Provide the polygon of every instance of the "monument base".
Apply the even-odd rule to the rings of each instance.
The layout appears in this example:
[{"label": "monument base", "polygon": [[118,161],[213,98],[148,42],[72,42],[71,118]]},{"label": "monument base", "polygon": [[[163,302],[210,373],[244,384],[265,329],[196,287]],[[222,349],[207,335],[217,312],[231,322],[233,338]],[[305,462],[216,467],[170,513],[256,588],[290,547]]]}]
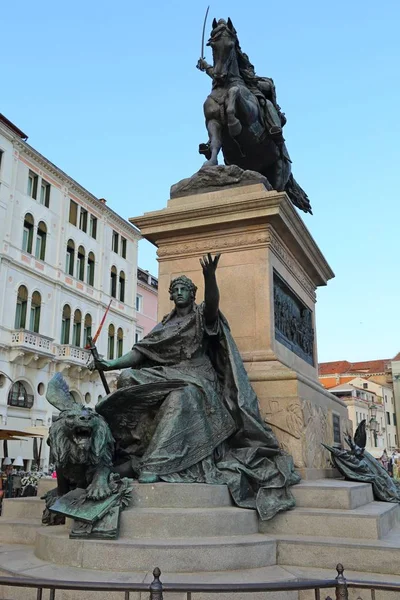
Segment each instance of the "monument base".
[{"label": "monument base", "polygon": [[190,277],[199,288],[198,299],[203,297],[203,280],[198,258],[207,253],[222,253],[217,275],[221,296],[220,306],[229,323],[252,383],[258,395],[263,417],[274,429],[282,447],[293,455],[296,466],[306,479],[333,475],[328,452],[321,447],[321,442],[333,445],[342,443],[343,434],[348,428],[347,406],[319,384],[315,328],[316,287],[326,285],[333,273],[304,224],[284,192],[268,191],[262,183],[221,188],[216,191],[170,199],[166,208],[129,219],[140,230],[143,236],[158,247],[159,273],[159,319],[171,310],[168,291],[171,279],[183,273]]}]

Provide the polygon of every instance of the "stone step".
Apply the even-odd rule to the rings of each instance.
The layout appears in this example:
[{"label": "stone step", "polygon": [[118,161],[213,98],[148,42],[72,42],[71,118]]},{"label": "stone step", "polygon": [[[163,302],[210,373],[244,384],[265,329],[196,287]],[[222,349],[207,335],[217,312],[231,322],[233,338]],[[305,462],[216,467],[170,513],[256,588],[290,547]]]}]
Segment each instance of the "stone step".
[{"label": "stone step", "polygon": [[312,508],[298,508],[278,514],[272,521],[260,521],[260,532],[270,535],[283,534],[288,535],[293,534],[297,535],[339,537],[353,538],[382,539],[396,526],[400,519],[400,505],[382,502],[374,502],[352,510],[347,510]]},{"label": "stone step", "polygon": [[[34,556],[32,548],[20,545],[0,545],[0,575],[13,576],[41,577],[55,580],[70,581],[103,582],[149,583],[153,580],[152,572],[154,564],[142,571],[131,571],[124,573],[105,570],[97,571],[75,567],[61,566],[44,561]],[[265,583],[293,581],[298,578],[284,568],[275,566],[241,570],[204,572],[170,573],[163,571],[161,577],[163,584],[187,584],[200,583],[209,584],[226,582],[240,584],[244,582]],[[94,600],[94,595],[97,600],[124,600],[123,593],[105,593],[56,591],[56,600]],[[239,593],[234,594],[234,600],[298,600],[298,592],[283,592],[267,594],[263,593]],[[4,597],[11,600],[36,600],[36,593],[28,589],[7,587],[0,590],[0,599],[3,590]],[[232,594],[221,593],[207,594],[196,594],[192,593],[192,600],[232,600]],[[164,592],[164,600],[186,600],[186,594],[180,594]],[[129,597],[133,600],[148,600],[149,593],[143,593],[139,599],[139,594],[131,593]],[[48,595],[44,595],[44,599],[48,600]]]},{"label": "stone step", "polygon": [[139,538],[111,540],[93,540],[69,539],[67,530],[63,526],[38,529],[35,547],[35,555],[43,560],[65,565],[89,569],[127,571],[148,569],[149,565],[162,565],[163,571],[195,572],[245,569],[276,565],[276,541],[262,534],[242,536],[223,536],[217,537],[153,539]]},{"label": "stone step", "polygon": [[20,517],[23,518],[30,518],[41,519],[42,514],[45,507],[45,502],[37,497],[29,497],[25,498],[18,498],[4,499],[2,507],[2,517],[16,519]]},{"label": "stone step", "polygon": [[222,506],[233,506],[232,500],[227,485],[193,484],[173,484],[160,482],[153,484],[140,484],[135,482],[133,485],[133,493],[132,506],[140,508],[208,508]]},{"label": "stone step", "polygon": [[300,507],[315,508],[343,509],[348,510],[355,509],[366,504],[373,502],[374,498],[371,484],[365,484],[337,479],[320,479],[322,480],[303,481],[291,488],[296,500],[296,506]]},{"label": "stone step", "polygon": [[21,518],[15,519],[9,519],[1,516],[0,521],[0,543],[25,544],[31,545],[35,543],[36,535],[37,530],[42,526],[41,519],[28,518],[26,519]]},{"label": "stone step", "polygon": [[258,534],[258,517],[256,511],[232,507],[217,507],[215,508],[134,508],[126,510],[121,514],[121,521],[120,538],[159,538],[182,537],[233,536]]},{"label": "stone step", "polygon": [[43,477],[38,481],[37,496],[39,498],[42,496],[47,492],[57,487],[57,479],[54,479],[50,477]]},{"label": "stone step", "polygon": [[400,574],[400,530],[396,528],[387,536],[381,540],[353,539],[345,538],[300,536],[292,535],[277,535],[278,548],[277,553],[277,561],[279,565],[286,565],[290,564],[294,566],[330,569],[333,564],[342,563],[346,569],[372,573],[387,574]]}]

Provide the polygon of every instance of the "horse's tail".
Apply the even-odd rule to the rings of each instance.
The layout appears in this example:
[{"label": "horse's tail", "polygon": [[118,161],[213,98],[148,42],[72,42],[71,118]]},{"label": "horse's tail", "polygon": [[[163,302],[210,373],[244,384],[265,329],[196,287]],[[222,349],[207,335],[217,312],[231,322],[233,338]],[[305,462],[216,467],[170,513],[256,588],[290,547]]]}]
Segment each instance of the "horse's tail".
[{"label": "horse's tail", "polygon": [[304,212],[312,214],[312,210],[310,202],[308,197],[304,190],[302,189],[291,174],[285,187],[285,191],[294,205]]}]

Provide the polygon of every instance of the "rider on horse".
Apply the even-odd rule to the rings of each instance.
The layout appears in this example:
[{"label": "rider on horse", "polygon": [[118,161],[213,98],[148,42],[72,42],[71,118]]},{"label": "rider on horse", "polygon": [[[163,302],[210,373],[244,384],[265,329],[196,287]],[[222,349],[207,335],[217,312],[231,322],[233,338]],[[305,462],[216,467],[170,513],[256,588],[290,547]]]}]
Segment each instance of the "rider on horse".
[{"label": "rider on horse", "polygon": [[[254,67],[251,63],[247,54],[243,53],[239,46],[238,53],[240,73],[244,82],[247,87],[256,97],[259,103],[263,119],[267,129],[277,144],[284,142],[282,131],[282,127],[286,124],[287,120],[285,116],[277,102],[275,85],[272,79],[257,76]],[[206,60],[201,58],[197,63],[197,67],[202,71],[206,72],[209,77],[213,80],[212,87],[219,85],[214,78],[214,69]]]}]

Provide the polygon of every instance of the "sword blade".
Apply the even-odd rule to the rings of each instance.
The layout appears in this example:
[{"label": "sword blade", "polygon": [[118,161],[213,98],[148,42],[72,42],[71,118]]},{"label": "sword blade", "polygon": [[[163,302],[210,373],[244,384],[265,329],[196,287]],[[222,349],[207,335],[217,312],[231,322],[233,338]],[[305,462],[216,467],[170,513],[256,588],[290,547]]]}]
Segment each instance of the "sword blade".
[{"label": "sword blade", "polygon": [[202,34],[201,47],[201,51],[200,58],[202,59],[206,58],[204,56],[204,46],[205,32],[206,24],[210,6],[208,6],[206,12],[204,20]]}]

